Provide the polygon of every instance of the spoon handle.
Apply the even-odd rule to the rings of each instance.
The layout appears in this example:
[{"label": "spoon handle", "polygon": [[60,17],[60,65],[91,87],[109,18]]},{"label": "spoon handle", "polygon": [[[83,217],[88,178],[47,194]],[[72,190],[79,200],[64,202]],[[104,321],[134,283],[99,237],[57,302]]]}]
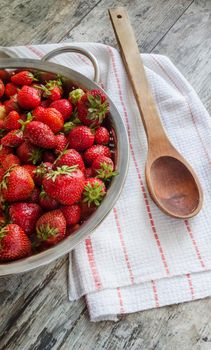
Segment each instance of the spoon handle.
[{"label": "spoon handle", "polygon": [[151,144],[163,141],[167,139],[163,128],[160,119],[147,79],[144,67],[130,21],[126,10],[122,6],[114,9],[109,9],[109,13],[114,30],[121,52],[122,57],[125,64],[125,67],[132,86],[135,97],[142,119],[147,136],[148,143]]}]

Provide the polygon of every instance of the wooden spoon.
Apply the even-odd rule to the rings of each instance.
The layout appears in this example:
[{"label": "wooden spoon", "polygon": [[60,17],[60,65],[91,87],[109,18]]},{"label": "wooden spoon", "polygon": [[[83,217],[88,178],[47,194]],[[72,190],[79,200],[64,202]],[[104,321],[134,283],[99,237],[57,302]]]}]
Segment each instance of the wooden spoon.
[{"label": "wooden spoon", "polygon": [[134,93],[139,110],[141,115],[148,141],[148,153],[145,172],[146,180],[149,192],[154,201],[162,211],[171,216],[178,218],[188,218],[197,214],[201,210],[203,199],[203,195],[201,187],[197,177],[192,168],[170,142],[162,126],[158,112],[148,84],[143,64],[132,28],[126,10],[120,7],[115,9],[110,9],[109,12],[112,23],[121,52],[122,56]]}]

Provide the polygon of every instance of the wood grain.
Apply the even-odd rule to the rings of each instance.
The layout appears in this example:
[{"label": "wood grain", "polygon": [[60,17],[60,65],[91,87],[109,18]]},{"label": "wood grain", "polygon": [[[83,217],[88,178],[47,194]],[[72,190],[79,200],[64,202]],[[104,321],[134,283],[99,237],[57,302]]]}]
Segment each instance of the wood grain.
[{"label": "wood grain", "polygon": [[[123,349],[132,350],[179,350],[211,350],[211,298],[184,304],[146,311],[122,317],[118,323],[102,322],[95,324],[89,322],[87,310],[83,298],[77,302],[71,303],[67,300],[66,280],[67,276],[67,259],[63,258],[47,266],[23,275],[0,278],[0,350],[69,350],[73,349],[94,350],[102,349],[117,350]],[[23,44],[63,40],[96,41],[114,44],[115,40],[107,13],[107,8],[119,5],[126,5],[130,16],[134,18],[132,23],[142,52],[155,52],[168,55],[190,81],[204,102],[211,113],[211,92],[210,88],[211,76],[210,66],[211,62],[211,45],[210,20],[211,2],[202,0],[197,1],[175,0],[128,0],[116,1],[112,0],[92,1],[58,1],[54,0],[44,1],[39,0],[29,1],[12,0],[8,9],[8,1],[2,0],[0,4],[1,31],[0,38],[0,45]],[[27,8],[18,10],[21,3]],[[47,12],[43,11],[47,6]]]}]

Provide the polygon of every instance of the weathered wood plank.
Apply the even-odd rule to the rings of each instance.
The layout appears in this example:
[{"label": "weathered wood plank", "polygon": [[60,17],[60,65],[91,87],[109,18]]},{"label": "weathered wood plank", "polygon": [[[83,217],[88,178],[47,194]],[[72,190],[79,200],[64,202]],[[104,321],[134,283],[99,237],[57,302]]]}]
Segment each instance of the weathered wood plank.
[{"label": "weathered wood plank", "polygon": [[[195,349],[205,350],[210,349],[211,335],[211,299],[153,310],[138,313],[133,315],[125,316],[116,324],[109,322],[104,322],[93,324],[89,322],[86,308],[83,300],[70,304],[67,299],[66,281],[67,265],[65,258],[42,268],[23,275],[0,278],[0,315],[1,319],[0,330],[0,350],[10,350],[85,349],[89,350],[96,349],[137,349],[176,350],[180,348],[184,350]],[[207,88],[210,84],[210,72],[209,68],[211,59],[210,49],[210,1],[178,1],[168,0],[120,1],[102,0],[85,18],[81,15],[78,25],[68,35],[65,39],[72,40],[100,41],[113,45],[115,41],[107,15],[107,7],[126,4],[133,23],[141,50],[147,52],[152,51],[167,54],[190,80],[208,107],[210,95]],[[55,1],[43,2],[42,6],[48,6],[47,12],[38,19],[35,18],[34,6],[41,4],[40,0],[35,2],[12,0],[12,10],[22,3],[28,6],[28,10],[20,11],[18,17],[13,16],[10,9],[10,18],[5,22],[1,22],[2,39],[5,44],[14,44],[16,37],[20,38],[20,43],[57,41],[64,37],[64,27],[69,29],[69,22],[65,22],[64,15],[74,1],[60,1],[58,6]],[[36,24],[32,29],[23,15],[33,11],[31,19]],[[50,21],[58,22],[58,33],[55,26],[52,33],[47,33],[47,24],[50,29]],[[84,2],[81,8],[81,14],[89,2]],[[13,33],[7,36],[10,22]],[[0,7],[6,5],[6,0],[2,0]],[[57,15],[62,8],[63,3],[63,13]],[[0,11],[0,18],[6,12]],[[77,21],[69,20],[75,25]],[[14,31],[15,23],[18,29]]]},{"label": "weathered wood plank", "polygon": [[61,40],[67,32],[82,20],[95,6],[100,0],[88,0],[84,1],[78,0],[51,0],[47,1],[37,0],[32,1],[28,0],[10,0],[9,2],[6,0],[1,0],[0,5],[0,20],[1,24],[0,45],[5,46],[18,45],[32,43],[37,43],[56,42]]},{"label": "weathered wood plank", "polygon": [[[117,47],[115,36],[108,15],[108,8],[120,6],[125,6],[127,10],[134,29],[137,40],[141,51],[143,52],[147,52],[151,51],[166,33],[176,22],[193,2],[193,0],[151,0],[153,1],[145,0],[140,1],[138,0],[123,0],[119,1],[107,0],[102,0],[84,19],[84,20],[74,27],[64,39],[74,41],[90,41],[103,43]],[[94,22],[94,29],[93,26],[93,20]]]}]

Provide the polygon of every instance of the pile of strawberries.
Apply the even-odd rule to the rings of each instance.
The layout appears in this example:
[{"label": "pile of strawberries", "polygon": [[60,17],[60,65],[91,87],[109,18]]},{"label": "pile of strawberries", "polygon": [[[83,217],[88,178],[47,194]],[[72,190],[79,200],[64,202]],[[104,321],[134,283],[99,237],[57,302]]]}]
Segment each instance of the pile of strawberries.
[{"label": "pile of strawberries", "polygon": [[105,95],[99,90],[84,91],[73,86],[68,92],[65,88],[63,79],[58,77],[54,80],[44,79],[39,72],[34,73],[24,70],[9,72],[3,69],[0,73],[0,236],[0,261],[4,262],[26,257],[50,247],[76,231],[82,222],[86,220],[100,204],[105,196],[111,178],[117,174],[114,168],[113,155],[111,144],[112,137],[106,125],[109,109],[109,105]]}]

